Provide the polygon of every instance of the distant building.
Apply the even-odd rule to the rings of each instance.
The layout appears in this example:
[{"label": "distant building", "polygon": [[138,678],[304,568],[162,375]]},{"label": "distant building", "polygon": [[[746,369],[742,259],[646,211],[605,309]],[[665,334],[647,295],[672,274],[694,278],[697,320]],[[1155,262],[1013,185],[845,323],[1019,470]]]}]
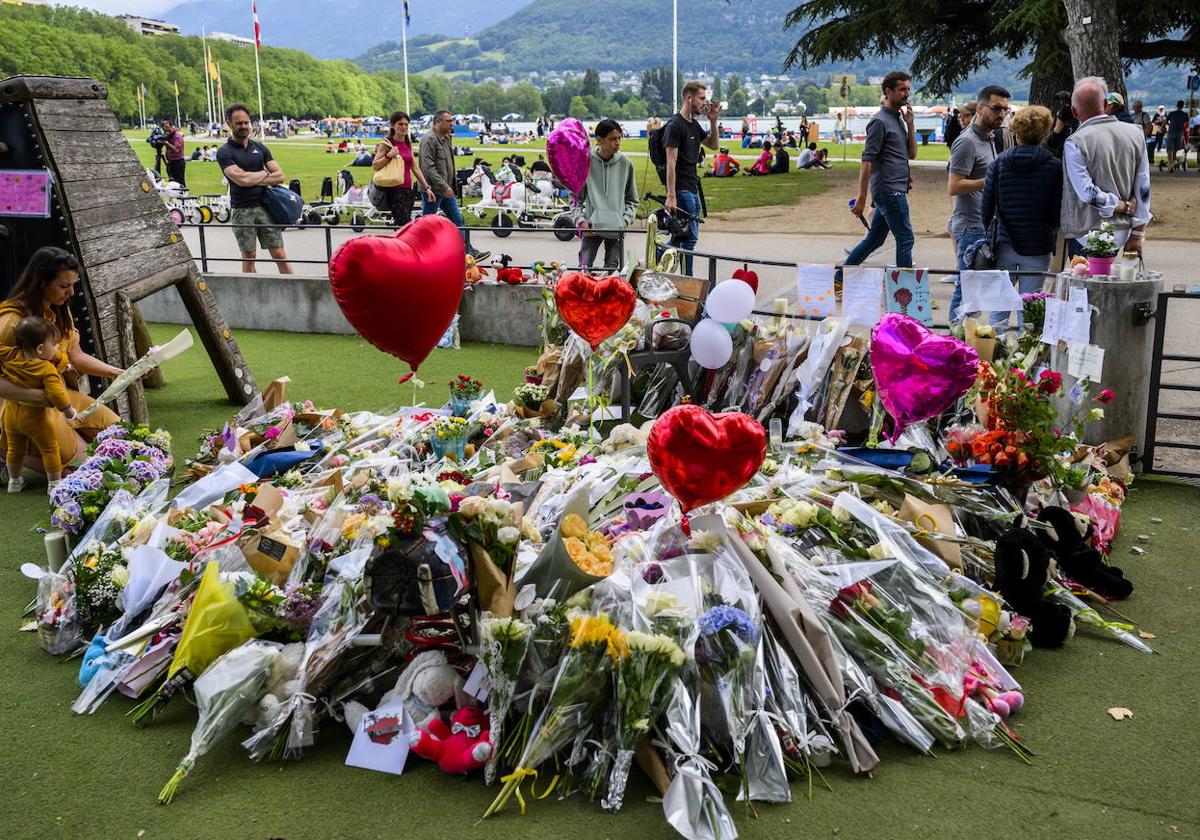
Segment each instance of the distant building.
[{"label": "distant building", "polygon": [[240,46],[254,46],[254,39],[223,32],[212,32],[207,34],[207,38],[230,43]]},{"label": "distant building", "polygon": [[176,25],[160,20],[131,15],[122,15],[117,18],[123,21],[132,31],[145,36],[180,35],[180,28]]},{"label": "distant building", "polygon": [[0,5],[45,5],[45,0],[0,0]]}]

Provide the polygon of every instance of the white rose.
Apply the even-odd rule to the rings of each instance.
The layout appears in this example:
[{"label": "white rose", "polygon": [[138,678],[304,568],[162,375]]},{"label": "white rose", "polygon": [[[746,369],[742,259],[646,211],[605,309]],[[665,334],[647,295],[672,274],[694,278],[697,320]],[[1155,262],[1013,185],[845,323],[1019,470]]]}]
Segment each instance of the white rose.
[{"label": "white rose", "polygon": [[516,527],[510,526],[506,526],[499,529],[497,533],[497,538],[500,543],[506,545],[513,545],[519,540],[520,532]]},{"label": "white rose", "polygon": [[113,566],[110,572],[109,576],[112,583],[119,588],[123,588],[129,583],[129,573],[127,568],[123,565],[118,564]]},{"label": "white rose", "polygon": [[852,519],[852,515],[851,512],[839,504],[835,503],[832,508],[832,514],[835,520],[840,523],[845,524],[849,523]]},{"label": "white rose", "polygon": [[506,521],[510,516],[512,507],[509,502],[499,499],[489,499],[486,503],[486,516],[497,521]]},{"label": "white rose", "polygon": [[478,496],[470,496],[461,500],[458,511],[461,515],[467,518],[474,518],[484,513],[487,508],[487,500]]}]

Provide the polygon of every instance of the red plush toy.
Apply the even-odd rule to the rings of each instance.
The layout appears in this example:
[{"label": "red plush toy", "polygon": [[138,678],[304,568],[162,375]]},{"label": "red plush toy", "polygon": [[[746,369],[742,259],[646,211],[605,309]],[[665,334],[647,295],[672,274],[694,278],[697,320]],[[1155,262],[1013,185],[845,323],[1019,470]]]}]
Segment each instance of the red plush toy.
[{"label": "red plush toy", "polygon": [[410,746],[417,755],[436,763],[443,772],[451,774],[465,774],[485,765],[491,756],[494,746],[490,743],[489,717],[479,706],[467,706],[453,713],[449,725],[440,718],[433,719],[426,727],[415,732],[410,736]]}]

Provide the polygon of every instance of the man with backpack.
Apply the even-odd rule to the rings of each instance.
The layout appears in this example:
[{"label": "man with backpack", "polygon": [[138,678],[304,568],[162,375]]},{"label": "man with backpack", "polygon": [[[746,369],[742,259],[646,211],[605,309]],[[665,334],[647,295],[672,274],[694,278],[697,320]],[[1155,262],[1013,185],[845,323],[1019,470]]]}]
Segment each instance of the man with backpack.
[{"label": "man with backpack", "polygon": [[218,149],[216,159],[224,176],[228,180],[233,231],[241,253],[243,273],[256,273],[256,243],[267,249],[277,265],[280,274],[295,273],[288,262],[281,228],[263,206],[263,194],[267,188],[285,183],[285,175],[267,147],[251,138],[252,123],[248,106],[237,102],[226,109],[226,118],[231,134],[228,142]]},{"label": "man with backpack", "polygon": [[[693,80],[686,83],[681,90],[682,104],[679,111],[670,118],[661,131],[659,143],[650,143],[651,147],[660,146],[662,163],[654,161],[666,188],[665,207],[668,213],[674,213],[677,209],[692,217],[681,235],[672,237],[670,244],[674,247],[689,252],[695,249],[699,235],[699,218],[702,212],[700,193],[700,179],[697,172],[701,144],[713,150],[719,149],[718,122],[721,104],[708,101],[707,86],[702,82]],[[687,252],[684,256],[684,271],[690,275],[692,270],[692,256]],[[706,116],[710,127],[706,132],[697,119]]]}]

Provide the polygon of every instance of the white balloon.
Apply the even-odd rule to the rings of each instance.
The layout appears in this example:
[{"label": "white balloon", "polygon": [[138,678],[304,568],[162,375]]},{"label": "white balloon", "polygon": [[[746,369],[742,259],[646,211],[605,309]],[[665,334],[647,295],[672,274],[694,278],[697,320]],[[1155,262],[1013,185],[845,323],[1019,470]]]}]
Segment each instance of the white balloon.
[{"label": "white balloon", "polygon": [[730,360],[733,350],[732,339],[729,333],[721,323],[708,317],[693,328],[690,345],[692,357],[705,369],[714,369],[722,367]]},{"label": "white balloon", "polygon": [[741,280],[732,279],[721,282],[710,293],[705,303],[706,312],[712,318],[723,323],[736,323],[747,317],[752,311],[755,300],[755,293],[748,284]]}]

